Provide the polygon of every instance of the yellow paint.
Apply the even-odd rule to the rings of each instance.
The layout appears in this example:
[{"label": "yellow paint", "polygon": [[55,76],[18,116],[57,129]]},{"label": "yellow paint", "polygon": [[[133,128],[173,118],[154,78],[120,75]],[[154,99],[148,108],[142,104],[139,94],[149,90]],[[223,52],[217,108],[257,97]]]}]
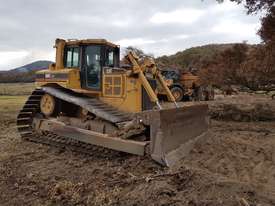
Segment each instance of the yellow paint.
[{"label": "yellow paint", "polygon": [[64,69],[64,50],[66,45],[66,41],[62,39],[56,39],[55,43],[56,53],[56,62],[55,67],[48,68],[51,70],[55,70],[60,69],[60,70]]},{"label": "yellow paint", "polygon": [[[142,87],[140,82],[136,78],[130,77],[125,73],[121,74],[121,78],[125,80],[122,84],[122,94],[121,96],[113,95],[106,95],[104,92],[101,97],[100,95],[100,100],[119,109],[120,110],[127,112],[140,112],[142,109]],[[113,75],[109,74],[105,76],[111,76]],[[116,75],[113,76],[117,76],[117,73]]]},{"label": "yellow paint", "polygon": [[97,91],[81,88],[80,72],[79,68],[64,68],[64,49],[68,46],[74,45],[78,46],[83,44],[90,45],[94,44],[107,45],[115,48],[120,47],[103,39],[72,40],[66,41],[58,38],[55,43],[56,53],[56,63],[50,65],[48,70],[44,70],[37,72],[36,86],[40,87],[54,84],[80,93],[84,93],[88,96],[95,97],[112,106],[126,112],[138,112],[142,111],[142,87],[144,87],[152,102],[158,103],[158,99],[155,93],[144,74],[145,73],[151,73],[156,79],[157,75],[157,69],[153,60],[148,58],[142,65],[138,60],[138,57],[131,51],[126,57],[129,59],[133,66],[130,70],[113,70],[111,69],[102,74],[102,91]]},{"label": "yellow paint", "polygon": [[[142,86],[140,82],[137,78],[129,77],[126,72],[119,74],[103,74],[103,84],[102,91],[94,91],[83,89],[81,88],[80,77],[80,73],[78,69],[62,69],[57,70],[42,70],[36,73],[45,75],[48,74],[68,74],[68,79],[61,80],[47,79],[41,82],[41,79],[37,79],[36,83],[36,87],[40,87],[45,86],[51,84],[55,84],[60,86],[64,88],[70,89],[76,92],[80,93],[84,93],[91,97],[97,96],[104,102],[117,108],[122,111],[129,112],[138,112],[142,111]],[[105,82],[105,77],[117,78],[121,78],[121,85],[110,85]],[[111,94],[106,94],[106,87],[111,87],[113,92],[115,87],[120,87],[121,91],[119,95],[113,93]]]},{"label": "yellow paint", "polygon": [[45,78],[43,82],[43,79],[37,79],[35,83],[37,87],[45,86],[46,85],[51,83],[52,84],[57,84],[65,88],[70,89],[81,89],[80,77],[80,73],[79,69],[65,68],[66,69],[48,70],[42,70],[37,72],[37,74],[43,74],[44,76],[48,74],[50,75],[61,74],[67,74],[69,78],[65,79]]},{"label": "yellow paint", "polygon": [[48,116],[52,115],[55,109],[55,101],[54,97],[48,94],[44,94],[41,99],[40,106],[41,112],[47,116]]}]

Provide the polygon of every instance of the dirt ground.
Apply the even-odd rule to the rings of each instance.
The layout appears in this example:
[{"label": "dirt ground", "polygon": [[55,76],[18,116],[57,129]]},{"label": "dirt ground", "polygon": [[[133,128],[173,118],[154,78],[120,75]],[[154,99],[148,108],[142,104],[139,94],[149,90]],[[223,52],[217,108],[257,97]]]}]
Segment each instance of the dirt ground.
[{"label": "dirt ground", "polygon": [[[197,144],[188,157],[184,159],[176,166],[170,169],[162,167],[148,158],[98,148],[93,155],[89,156],[46,146],[23,141],[19,137],[15,128],[15,116],[22,103],[18,101],[14,106],[0,99],[1,103],[0,136],[0,206],[17,205],[121,205],[125,206],[130,205],[140,206],[145,205],[167,205],[214,206],[218,205],[233,206],[258,206],[275,205],[275,121],[233,121],[226,119],[212,120],[209,137],[203,142]],[[219,104],[223,101],[232,102],[232,97],[211,102],[212,113],[218,107],[212,106]],[[275,105],[275,101],[263,100],[267,104]]]}]

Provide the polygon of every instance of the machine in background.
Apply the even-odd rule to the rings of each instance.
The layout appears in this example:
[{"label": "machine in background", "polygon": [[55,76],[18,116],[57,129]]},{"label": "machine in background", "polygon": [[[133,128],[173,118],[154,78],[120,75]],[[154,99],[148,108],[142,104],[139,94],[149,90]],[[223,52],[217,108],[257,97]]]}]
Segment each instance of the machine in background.
[{"label": "machine in background", "polygon": [[[199,77],[195,74],[191,72],[187,71],[182,71],[175,69],[162,69],[161,71],[162,75],[166,82],[166,83],[174,97],[177,102],[182,101],[187,101],[191,100],[198,101],[205,101],[214,100],[214,88],[210,85],[205,85],[201,84]],[[160,97],[165,96],[167,95],[160,85],[157,92]]]}]

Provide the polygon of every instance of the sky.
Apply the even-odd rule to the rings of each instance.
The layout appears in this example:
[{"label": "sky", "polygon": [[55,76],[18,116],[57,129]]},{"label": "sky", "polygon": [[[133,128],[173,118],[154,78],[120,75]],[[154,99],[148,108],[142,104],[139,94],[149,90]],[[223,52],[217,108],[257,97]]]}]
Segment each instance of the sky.
[{"label": "sky", "polygon": [[214,0],[96,0],[0,0],[0,70],[8,70],[38,60],[54,60],[55,53],[53,45],[56,38],[73,39],[104,38],[120,45],[122,49],[128,46],[135,46],[157,57],[163,55],[169,55],[194,46],[198,46],[215,43],[233,43],[246,41],[251,44],[260,43],[260,39],[256,33],[260,26],[260,15],[247,16],[243,6],[232,3],[226,0],[224,4],[219,4]]}]

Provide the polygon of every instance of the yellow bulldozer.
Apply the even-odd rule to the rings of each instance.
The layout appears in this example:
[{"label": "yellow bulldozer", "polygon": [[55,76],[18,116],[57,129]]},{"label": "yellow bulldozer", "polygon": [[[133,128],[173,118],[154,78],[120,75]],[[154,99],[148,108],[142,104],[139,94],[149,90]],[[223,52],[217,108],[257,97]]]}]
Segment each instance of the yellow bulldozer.
[{"label": "yellow bulldozer", "polygon": [[[164,80],[153,59],[148,57],[138,57],[134,52],[129,52],[125,57],[131,64],[127,67],[120,67],[120,47],[103,39],[70,40],[56,39],[55,45],[56,51],[56,62],[47,69],[36,72],[36,88],[29,97],[17,117],[17,128],[21,136],[25,140],[61,147],[68,147],[81,152],[88,152],[94,145],[127,153],[139,155],[149,154],[153,159],[163,165],[170,166],[174,164],[188,153],[196,141],[204,137],[207,132],[209,122],[207,114],[208,110],[207,105],[199,105],[179,108]],[[160,103],[156,94],[156,81],[160,84],[171,102],[175,102],[173,108],[165,108]]]}]

